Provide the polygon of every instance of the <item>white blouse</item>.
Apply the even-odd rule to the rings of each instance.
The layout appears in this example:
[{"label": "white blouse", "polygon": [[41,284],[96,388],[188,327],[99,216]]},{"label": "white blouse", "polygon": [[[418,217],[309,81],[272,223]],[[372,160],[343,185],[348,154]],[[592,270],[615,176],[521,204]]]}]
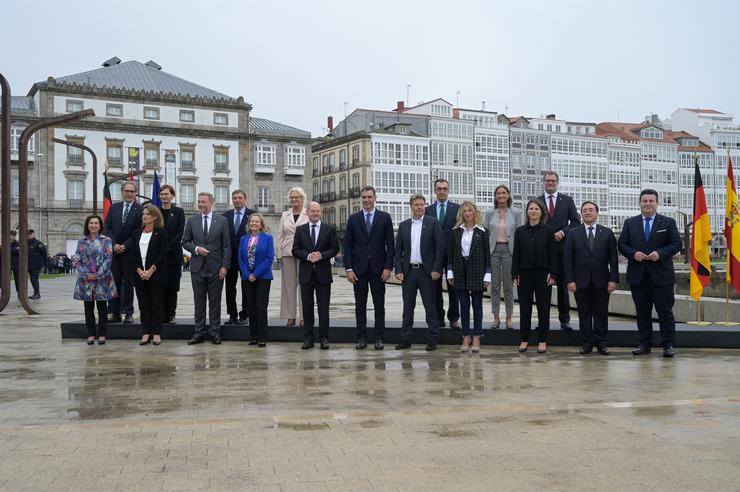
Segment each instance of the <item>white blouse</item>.
[{"label": "white blouse", "polygon": [[141,256],[141,264],[143,268],[146,268],[146,261],[147,253],[150,241],[152,236],[152,232],[142,232],[141,239],[140,237],[139,245]]}]

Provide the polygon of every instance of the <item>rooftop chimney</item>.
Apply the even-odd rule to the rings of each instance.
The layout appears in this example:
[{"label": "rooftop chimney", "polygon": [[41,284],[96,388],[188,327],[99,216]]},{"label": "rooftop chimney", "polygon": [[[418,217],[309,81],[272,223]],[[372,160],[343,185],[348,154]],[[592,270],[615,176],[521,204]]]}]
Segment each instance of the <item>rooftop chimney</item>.
[{"label": "rooftop chimney", "polygon": [[157,70],[161,70],[162,68],[161,66],[152,60],[150,60],[144,64],[147,66],[148,66]]},{"label": "rooftop chimney", "polygon": [[550,120],[554,120],[556,119],[556,115],[554,114],[548,114],[546,117],[546,119]]},{"label": "rooftop chimney", "polygon": [[397,106],[395,110],[397,112],[403,112],[405,109],[404,101],[397,101]]},{"label": "rooftop chimney", "polygon": [[329,133],[332,133],[334,128],[333,125],[333,116],[328,116],[327,119],[327,127],[329,131]]},{"label": "rooftop chimney", "polygon": [[104,67],[109,67],[120,64],[121,63],[121,59],[117,57],[114,57],[110,59],[103,62],[102,65]]}]

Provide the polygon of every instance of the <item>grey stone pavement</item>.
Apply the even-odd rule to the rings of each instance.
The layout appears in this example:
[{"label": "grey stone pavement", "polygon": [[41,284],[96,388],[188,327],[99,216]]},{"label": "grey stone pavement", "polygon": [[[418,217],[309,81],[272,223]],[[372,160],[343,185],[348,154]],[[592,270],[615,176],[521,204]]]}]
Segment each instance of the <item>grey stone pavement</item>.
[{"label": "grey stone pavement", "polygon": [[[81,319],[82,304],[72,300],[72,277],[43,280],[39,316],[26,316],[15,298],[0,316],[0,490],[425,490],[740,490],[740,351],[683,349],[673,361],[659,355],[633,359],[627,348],[613,348],[614,356],[579,356],[573,347],[549,347],[547,355],[517,354],[513,347],[484,347],[480,355],[462,354],[447,345],[430,354],[419,345],[410,351],[355,351],[351,345],[334,344],[330,351],[301,351],[297,344],[270,343],[264,350],[237,342],[188,346],[182,341],[164,341],[160,347],[140,347],[132,340],[111,340],[104,346],[89,347],[79,340],[61,340],[59,322]],[[351,288],[339,278],[333,287],[333,318],[353,318]],[[400,318],[400,287],[389,286],[387,295],[389,318]],[[189,317],[193,311],[188,276],[184,276],[180,316]],[[273,284],[270,312],[276,317],[279,306],[279,283]],[[487,304],[486,322],[492,318]]]}]

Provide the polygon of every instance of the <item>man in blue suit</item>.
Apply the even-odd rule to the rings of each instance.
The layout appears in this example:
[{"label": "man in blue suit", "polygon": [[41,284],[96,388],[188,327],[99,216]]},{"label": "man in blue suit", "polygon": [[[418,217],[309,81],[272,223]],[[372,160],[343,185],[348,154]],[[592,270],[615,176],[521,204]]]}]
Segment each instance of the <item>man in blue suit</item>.
[{"label": "man in blue suit", "polygon": [[436,350],[438,337],[437,308],[435,304],[435,282],[441,278],[445,246],[442,230],[436,218],[424,215],[426,201],[423,195],[415,194],[410,199],[412,217],[400,223],[396,240],[394,268],[396,278],[402,283],[403,313],[400,344],[396,345],[397,350],[411,348],[411,336],[417,292],[421,294],[428,328],[426,351]]},{"label": "man in blue suit", "polygon": [[613,232],[608,228],[597,223],[599,210],[598,204],[587,200],[581,206],[581,215],[583,224],[571,229],[565,240],[564,249],[564,283],[570,292],[574,293],[576,299],[579,317],[579,327],[582,343],[581,354],[590,354],[595,346],[600,354],[607,355],[608,309],[609,296],[616,288],[619,280],[617,242]]},{"label": "man in blue suit", "polygon": [[632,353],[639,356],[651,353],[652,343],[652,310],[654,305],[658,315],[664,357],[675,357],[675,322],[672,310],[674,303],[674,289],[676,280],[672,257],[681,250],[681,240],[675,221],[671,218],[657,214],[658,202],[658,192],[651,189],[644,189],[640,195],[641,214],[626,220],[619,236],[618,245],[619,251],[628,259],[627,278],[635,305],[639,337],[639,346]]},{"label": "man in blue suit", "polygon": [[104,226],[105,234],[111,238],[114,253],[111,265],[111,269],[119,296],[109,301],[109,322],[121,322],[124,314],[123,323],[133,323],[133,301],[134,297],[133,280],[133,264],[129,253],[133,246],[132,241],[133,232],[141,227],[142,207],[136,200],[137,194],[137,187],[134,181],[127,180],[122,183],[121,188],[123,200],[114,204],[110,208],[106,217]]},{"label": "man in blue suit", "polygon": [[361,350],[367,347],[367,309],[368,285],[372,294],[375,316],[374,334],[375,338],[375,349],[381,351],[384,347],[382,339],[385,327],[385,312],[384,305],[385,283],[390,276],[394,257],[394,240],[392,218],[389,214],[375,208],[376,192],[372,186],[366,186],[361,191],[362,210],[351,215],[347,223],[344,241],[344,262],[348,281],[353,284],[354,288],[357,340],[356,349]]},{"label": "man in blue suit", "polygon": [[[449,245],[459,209],[459,205],[448,200],[449,190],[449,184],[446,179],[440,178],[435,181],[434,186],[436,201],[425,208],[425,214],[438,220],[443,233],[444,247],[443,266],[448,264]],[[454,288],[447,282],[447,290],[449,303],[447,313],[451,328],[461,329],[459,308],[459,304]],[[435,297],[438,326],[441,328],[445,326],[445,316],[442,283],[442,276],[435,281]]]}]

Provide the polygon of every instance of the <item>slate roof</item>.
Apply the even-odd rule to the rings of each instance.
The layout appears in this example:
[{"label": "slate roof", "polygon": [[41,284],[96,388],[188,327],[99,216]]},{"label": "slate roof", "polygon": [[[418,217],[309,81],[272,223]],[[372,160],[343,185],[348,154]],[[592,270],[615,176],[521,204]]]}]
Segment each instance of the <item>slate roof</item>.
[{"label": "slate roof", "polygon": [[250,132],[255,133],[269,135],[302,138],[311,138],[311,133],[300,129],[269,120],[261,118],[250,117]]},{"label": "slate roof", "polygon": [[[11,96],[11,115],[39,116],[38,115],[34,99],[32,97],[22,96]],[[2,107],[2,101],[0,101],[0,110]]]}]

